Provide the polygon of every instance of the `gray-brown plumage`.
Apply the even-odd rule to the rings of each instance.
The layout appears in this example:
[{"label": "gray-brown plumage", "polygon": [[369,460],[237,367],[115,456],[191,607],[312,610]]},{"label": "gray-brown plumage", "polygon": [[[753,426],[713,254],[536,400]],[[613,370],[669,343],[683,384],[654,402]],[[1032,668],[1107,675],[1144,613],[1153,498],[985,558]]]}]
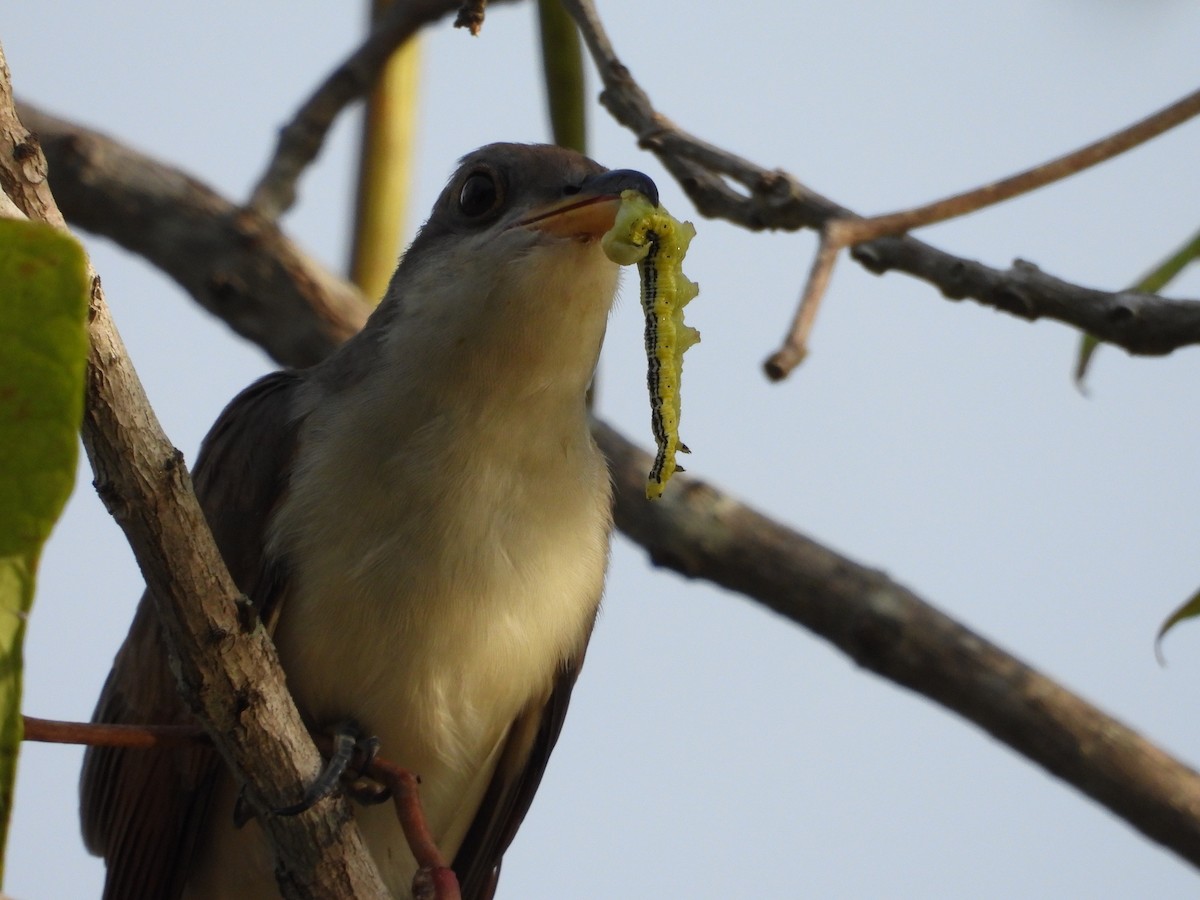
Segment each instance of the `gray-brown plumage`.
[{"label": "gray-brown plumage", "polygon": [[[233,577],[272,629],[291,690],[312,728],[349,720],[382,739],[382,754],[419,774],[430,827],[461,878],[464,899],[490,898],[503,854],[524,817],[562,723],[598,606],[607,561],[611,498],[607,468],[588,432],[584,396],[600,348],[618,271],[599,249],[599,237],[611,226],[620,191],[631,186],[653,197],[654,185],[640,172],[609,172],[578,154],[551,147],[493,144],[465,157],[397,271],[384,301],[361,333],[317,368],[269,375],[234,399],[206,438],[194,471],[196,490]],[[268,848],[256,824],[233,828],[234,787],[211,749],[172,751],[89,750],[81,787],[84,839],[108,864],[106,899],[277,897]],[[144,597],[96,708],[96,722],[189,722],[168,669],[150,597]],[[390,808],[355,807],[364,836],[391,892],[406,898],[415,865]]]}]

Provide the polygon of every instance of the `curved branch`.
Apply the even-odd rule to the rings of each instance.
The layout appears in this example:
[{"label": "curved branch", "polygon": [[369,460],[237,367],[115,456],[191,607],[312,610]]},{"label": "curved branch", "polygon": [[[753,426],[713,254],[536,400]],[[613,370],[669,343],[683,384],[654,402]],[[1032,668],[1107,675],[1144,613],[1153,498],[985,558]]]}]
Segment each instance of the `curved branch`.
[{"label": "curved branch", "polygon": [[[888,237],[858,245],[850,255],[875,274],[895,270],[926,280],[950,299],[970,298],[986,306],[1027,319],[1050,318],[1091,333],[1098,338],[1140,355],[1162,355],[1184,346],[1200,344],[1200,301],[1169,299],[1153,295],[1100,291],[1065,282],[1019,260],[1007,271],[949,254],[911,237]],[[752,229],[820,229],[833,219],[849,219],[856,214],[812,190],[784,171],[765,169],[743,158],[716,147],[680,129],[659,113],[616,55],[590,0],[563,0],[580,27],[605,87],[601,100],[616,120],[636,134],[640,145],[654,152],[681,185],[701,213]],[[740,193],[726,182],[727,177],[742,185],[750,195]]]},{"label": "curved branch", "polygon": [[704,579],[750,597],[829,641],[860,665],[951,710],[1110,809],[1152,839],[1200,867],[1200,775],[1125,726],[936,609],[881,572],[866,568],[775,522],[700,481],[683,476],[680,486],[652,504],[644,499],[644,474],[651,458],[605,424],[597,422],[592,429],[610,462],[617,491],[616,516],[619,528],[647,551],[654,562],[688,576]]},{"label": "curved branch", "polygon": [[[351,103],[365,96],[374,84],[395,49],[425,25],[457,9],[461,0],[396,0],[386,14],[381,17],[362,44],[335,69],[305,101],[286,125],[281,128],[277,147],[264,173],[253,190],[246,208],[271,221],[291,207],[296,197],[296,183],[306,167],[316,158],[335,119]],[[482,8],[478,25],[467,25],[475,35],[482,22]]]},{"label": "curved branch", "polygon": [[[654,561],[693,577],[701,577],[741,593],[826,638],[860,664],[951,709],[1115,812],[1152,838],[1200,867],[1200,775],[1059,685],[973,633],[881,574],[840,556],[698,482],[685,480],[663,500],[649,504],[642,491],[649,457],[599,422],[594,431],[611,461],[617,484],[616,518],[619,529],[648,550]],[[105,224],[111,232],[134,231],[144,226],[138,219],[121,217],[122,205],[116,203]],[[100,188],[80,182],[71,188],[86,193]],[[56,185],[75,175],[56,171]],[[194,210],[180,213],[204,223]]]},{"label": "curved branch", "polygon": [[[278,363],[303,367],[321,359],[364,325],[370,308],[356,288],[323,269],[280,232],[276,226],[239,209],[203,183],[99,133],[49,115],[28,104],[18,104],[19,115],[28,128],[36,134],[50,166],[52,188],[61,208],[75,226],[106,236],[150,261],[180,284],[204,308],[223,320],[237,333],[263,347]],[[112,228],[114,219],[128,223],[127,227]]]}]

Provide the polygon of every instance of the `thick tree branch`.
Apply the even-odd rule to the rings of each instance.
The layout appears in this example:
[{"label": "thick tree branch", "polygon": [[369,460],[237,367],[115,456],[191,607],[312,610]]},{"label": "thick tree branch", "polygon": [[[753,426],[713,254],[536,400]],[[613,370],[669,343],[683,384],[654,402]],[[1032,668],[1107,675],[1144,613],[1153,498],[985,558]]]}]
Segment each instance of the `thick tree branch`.
[{"label": "thick tree branch", "polygon": [[[957,712],[1104,805],[1156,840],[1200,866],[1200,776],[1057,684],[977,636],[880,574],[839,556],[705,486],[685,481],[658,503],[647,503],[642,492],[648,457],[599,423],[595,431],[612,463],[618,482],[616,521],[623,532],[649,550],[655,562],[738,591],[828,639],[862,665]],[[135,230],[144,225],[122,217],[123,204],[116,203],[108,216],[108,230]],[[72,172],[53,169],[54,184],[76,179]],[[948,262],[966,269],[954,277],[980,277],[966,263]],[[85,198],[89,185],[75,184]]]},{"label": "thick tree branch", "polygon": [[[302,815],[286,819],[264,814],[294,798],[298,788],[321,769],[321,760],[288,693],[271,639],[242,610],[245,604],[226,569],[196,499],[182,457],[164,435],[150,407],[109,314],[98,279],[92,271],[90,337],[83,439],[101,497],[126,533],[156,603],[184,696],[239,781],[250,788],[247,795],[276,851],[281,887],[287,897],[386,897],[386,892],[344,801],[327,800]],[[28,217],[66,228],[45,178],[46,163],[36,143],[16,117],[6,63],[0,49],[0,186]]]},{"label": "thick tree branch", "polygon": [[[1018,260],[1007,272],[951,255],[910,237],[889,237],[858,245],[850,255],[872,272],[901,271],[931,283],[950,299],[970,298],[982,304],[1027,319],[1050,318],[1089,332],[1136,355],[1162,355],[1181,347],[1200,343],[1200,302],[1121,292],[1105,292],[1067,283]],[[727,220],[750,229],[822,229],[830,220],[854,218],[855,213],[815,192],[784,171],[765,169],[743,158],[716,147],[680,129],[659,112],[616,55],[590,0],[564,0],[564,4],[576,19],[605,86],[601,99],[612,115],[638,137],[639,144],[655,153],[703,214]],[[742,186],[747,194],[733,188],[728,179]]]},{"label": "thick tree branch", "polygon": [[[239,209],[203,183],[96,132],[52,117],[23,102],[18,109],[23,122],[36,134],[54,173],[54,195],[73,225],[108,237],[151,262],[174,279],[205,308],[285,365],[304,366],[318,361],[363,326],[370,308],[355,287],[329,273],[304,254],[271,223]],[[118,207],[128,227],[112,229],[113,210]]]},{"label": "thick tree branch", "polygon": [[681,484],[656,503],[644,500],[644,473],[652,458],[601,422],[593,430],[610,462],[617,490],[616,523],[631,539],[645,547],[655,562],[693,578],[702,578],[753,598],[831,642],[860,665],[955,712],[1105,806],[1151,838],[1200,867],[1200,775],[1120,723],[931,606],[878,571],[864,567],[771,520],[701,482],[681,475]]}]

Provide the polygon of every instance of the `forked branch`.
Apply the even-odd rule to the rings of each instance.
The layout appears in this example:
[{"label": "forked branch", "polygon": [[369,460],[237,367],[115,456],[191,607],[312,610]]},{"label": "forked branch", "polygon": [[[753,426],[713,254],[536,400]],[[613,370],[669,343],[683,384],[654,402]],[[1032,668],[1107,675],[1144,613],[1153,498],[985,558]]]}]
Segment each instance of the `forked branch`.
[{"label": "forked branch", "polygon": [[[1200,111],[1200,93],[1193,94],[1126,130],[1038,168],[927,207],[883,218],[878,226],[816,192],[785,171],[768,169],[689,134],[659,112],[616,54],[591,0],[562,0],[578,24],[604,84],[601,100],[614,117],[636,135],[640,145],[654,152],[703,213],[752,229],[814,229],[826,234],[793,324],[792,336],[766,366],[771,377],[784,377],[804,356],[807,332],[839,249],[854,243],[853,258],[873,273],[898,270],[930,282],[950,299],[971,298],[987,306],[1030,320],[1046,317],[1061,321],[1136,354],[1157,355],[1200,342],[1200,302],[1124,292],[1099,291],[1075,285],[1039,271],[1035,266],[1018,260],[1006,271],[946,253],[906,235],[895,236],[923,221],[912,215],[946,217],[1029,190],[1108,158],[1183,122]],[[744,193],[729,185],[729,179],[743,187]]]}]

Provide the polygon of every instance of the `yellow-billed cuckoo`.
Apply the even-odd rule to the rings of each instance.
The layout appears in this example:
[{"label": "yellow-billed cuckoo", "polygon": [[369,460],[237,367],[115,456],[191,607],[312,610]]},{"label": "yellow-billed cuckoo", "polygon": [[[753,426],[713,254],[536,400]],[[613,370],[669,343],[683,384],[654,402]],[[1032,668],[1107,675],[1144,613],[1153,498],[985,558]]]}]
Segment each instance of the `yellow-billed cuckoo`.
[{"label": "yellow-billed cuckoo", "polygon": [[[600,599],[608,557],[611,495],[607,466],[590,436],[585,401],[617,284],[618,267],[602,253],[599,238],[612,224],[622,190],[633,188],[656,200],[654,183],[637,171],[610,171],[571,151],[545,146],[496,144],[467,155],[404,257],[379,308],[359,335],[313,369],[271,374],[244,391],[225,409],[203,444],[194,474],[196,490],[231,573],[273,632],[292,693],[312,728],[349,720],[381,740],[381,754],[418,774],[431,831],[458,873],[466,900],[490,897],[502,855],[523,818],[559,732]],[[85,759],[81,789],[83,829],[90,850],[107,858],[106,899],[278,897],[269,850],[256,824],[234,828],[235,789],[211,750],[161,751],[91,749]],[[95,721],[148,723],[189,721],[170,674],[151,600],[144,596],[99,701]],[[357,819],[390,891],[407,898],[415,865],[390,805],[356,808]]]}]

